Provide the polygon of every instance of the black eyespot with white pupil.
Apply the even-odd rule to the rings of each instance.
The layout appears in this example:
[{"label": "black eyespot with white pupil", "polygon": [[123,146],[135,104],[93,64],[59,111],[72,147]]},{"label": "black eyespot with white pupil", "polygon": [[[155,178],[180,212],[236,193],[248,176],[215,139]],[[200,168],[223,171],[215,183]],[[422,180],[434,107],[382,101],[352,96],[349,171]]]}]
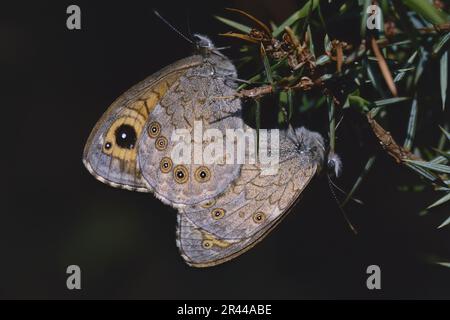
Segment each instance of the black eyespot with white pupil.
[{"label": "black eyespot with white pupil", "polygon": [[265,220],[266,216],[264,212],[257,212],[253,214],[253,221],[258,224],[261,223]]},{"label": "black eyespot with white pupil", "polygon": [[209,240],[204,240],[202,243],[203,248],[208,249],[210,249],[212,245],[211,241]]},{"label": "black eyespot with white pupil", "polygon": [[221,208],[216,208],[212,210],[211,214],[213,219],[218,220],[223,218],[225,214],[225,209]]},{"label": "black eyespot with white pupil", "polygon": [[149,127],[148,132],[148,133],[151,138],[155,138],[159,136],[161,132],[161,125],[157,122],[152,122]]},{"label": "black eyespot with white pupil", "polygon": [[173,175],[175,182],[179,183],[180,184],[186,183],[189,179],[189,172],[187,168],[185,166],[181,165],[178,165],[174,168]]},{"label": "black eyespot with white pupil", "polygon": [[106,150],[109,150],[112,146],[113,145],[109,142],[107,142],[104,147],[105,147]]},{"label": "black eyespot with white pupil", "polygon": [[163,157],[160,163],[160,170],[164,173],[169,173],[171,171],[172,167],[173,164],[171,159],[167,157]]},{"label": "black eyespot with white pupil", "polygon": [[195,172],[195,178],[198,182],[203,183],[209,181],[211,177],[211,173],[208,167],[204,166],[202,166],[198,168],[197,169]]},{"label": "black eyespot with white pupil", "polygon": [[[137,135],[135,129],[131,126],[127,124],[121,124],[115,131],[115,137],[116,143],[119,147],[129,149],[133,149],[135,145],[137,139]],[[108,149],[108,145],[104,145],[106,146],[104,147]]]}]

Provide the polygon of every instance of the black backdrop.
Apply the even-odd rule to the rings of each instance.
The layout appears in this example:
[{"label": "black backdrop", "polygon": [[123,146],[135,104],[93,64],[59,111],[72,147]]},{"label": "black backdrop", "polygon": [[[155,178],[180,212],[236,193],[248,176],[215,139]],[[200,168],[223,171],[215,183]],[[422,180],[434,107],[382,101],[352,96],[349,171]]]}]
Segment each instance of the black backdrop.
[{"label": "black backdrop", "polygon": [[[124,298],[183,299],[264,298],[283,299],[306,298],[450,298],[450,278],[448,269],[427,263],[427,258],[450,252],[448,230],[435,231],[445,215],[421,217],[416,212],[432,200],[398,192],[389,179],[400,170],[388,157],[382,157],[358,196],[366,202],[364,207],[352,206],[348,213],[360,232],[356,237],[350,232],[330,193],[325,178],[315,181],[289,216],[259,245],[234,261],[210,269],[193,269],[184,264],[175,245],[176,212],[149,195],[114,189],[98,182],[86,171],[81,161],[82,149],[92,127],[109,104],[127,88],[164,66],[191,53],[192,47],[165,26],[150,11],[155,8],[185,31],[188,19],[192,30],[208,34],[220,45],[237,45],[216,35],[230,29],[213,18],[213,14],[225,15],[224,7],[232,6],[248,10],[262,19],[279,21],[285,18],[300,4],[294,1],[277,1],[276,6],[270,1],[167,1],[136,2],[85,1],[19,2],[0,5],[0,26],[1,108],[3,112],[2,149],[4,187],[0,226],[0,298]],[[354,135],[343,123],[339,133],[346,144],[337,144],[344,162],[345,173],[340,183],[348,188],[361,170],[366,156],[365,151],[351,143]],[[79,4],[82,12],[82,31],[68,31],[65,26],[67,5]],[[382,272],[382,291],[369,291],[366,287],[366,267],[372,264],[380,265]],[[66,290],[66,267],[73,263],[82,268],[82,291]],[[240,54],[235,50],[226,53],[235,59]],[[400,173],[411,180],[407,172]]]}]

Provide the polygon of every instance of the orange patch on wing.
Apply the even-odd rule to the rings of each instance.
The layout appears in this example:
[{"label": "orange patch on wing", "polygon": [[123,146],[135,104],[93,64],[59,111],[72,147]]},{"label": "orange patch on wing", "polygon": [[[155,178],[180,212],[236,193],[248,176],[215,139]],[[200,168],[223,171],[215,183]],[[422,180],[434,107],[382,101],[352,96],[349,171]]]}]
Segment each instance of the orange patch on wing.
[{"label": "orange patch on wing", "polygon": [[148,115],[153,111],[159,101],[163,98],[166,93],[170,88],[187,70],[180,70],[182,71],[175,72],[167,76],[162,79],[157,83],[149,88],[142,96],[139,100],[143,102],[142,111]]}]

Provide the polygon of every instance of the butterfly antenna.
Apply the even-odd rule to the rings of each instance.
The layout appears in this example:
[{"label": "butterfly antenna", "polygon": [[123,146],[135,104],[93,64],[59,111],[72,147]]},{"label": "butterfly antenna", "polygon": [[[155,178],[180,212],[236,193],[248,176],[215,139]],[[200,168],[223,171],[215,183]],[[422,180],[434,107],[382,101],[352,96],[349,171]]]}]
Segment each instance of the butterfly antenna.
[{"label": "butterfly antenna", "polygon": [[[288,126],[288,128],[287,129],[289,133],[289,138],[296,146],[300,146],[302,145],[302,141],[300,139],[297,135],[295,130],[291,123],[289,121]],[[303,140],[303,135],[302,138]]]},{"label": "butterfly antenna", "polygon": [[158,11],[154,10],[153,9],[154,14],[160,19],[175,32],[184,39],[190,43],[194,45],[195,45],[195,43],[176,28],[162,16],[160,15]]},{"label": "butterfly antenna", "polygon": [[[330,179],[330,182],[334,188],[345,196],[348,196],[349,192],[346,191],[339,187],[335,182]],[[360,200],[352,197],[351,199],[355,202],[361,205],[363,205],[363,202]]]},{"label": "butterfly antenna", "polygon": [[335,130],[337,130],[344,118],[344,116],[343,114],[336,125]]},{"label": "butterfly antenna", "polygon": [[[253,83],[247,80],[242,79],[234,77],[229,76],[225,76],[226,79],[229,80],[237,82],[246,84],[248,85],[253,84]],[[218,50],[217,48],[216,50]]]},{"label": "butterfly antenna", "polygon": [[333,188],[334,184],[329,174],[327,173],[328,184],[331,192],[343,216],[349,227],[355,235],[359,233],[357,231],[356,229],[350,221],[346,213],[338,199]]},{"label": "butterfly antenna", "polygon": [[222,51],[227,50],[231,48],[231,46],[225,46],[221,47],[215,48],[215,50],[220,51]]}]

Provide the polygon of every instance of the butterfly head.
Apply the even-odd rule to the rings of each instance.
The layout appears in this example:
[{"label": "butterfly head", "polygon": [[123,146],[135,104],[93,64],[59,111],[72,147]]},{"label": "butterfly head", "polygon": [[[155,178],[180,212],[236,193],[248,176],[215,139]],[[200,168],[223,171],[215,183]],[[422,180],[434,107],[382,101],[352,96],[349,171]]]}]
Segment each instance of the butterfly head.
[{"label": "butterfly head", "polygon": [[340,177],[342,170],[342,162],[339,156],[331,150],[326,157],[326,148],[322,136],[316,132],[310,131],[303,127],[295,128],[295,129],[290,125],[287,132],[289,138],[293,142],[297,149],[297,152],[304,154],[306,153],[311,161],[319,164],[321,167],[326,166],[329,174],[336,177]]},{"label": "butterfly head", "polygon": [[325,151],[323,138],[319,133],[315,132],[309,130],[304,127],[299,127],[294,129],[292,126],[289,126],[287,133],[289,139],[295,146],[297,152],[305,156],[308,160],[310,162],[318,164],[319,167],[322,167],[324,160],[324,153]]},{"label": "butterfly head", "polygon": [[194,34],[193,37],[197,48],[202,49],[212,50],[214,47],[214,45],[212,41],[207,36],[199,34]]},{"label": "butterfly head", "polygon": [[199,34],[194,34],[193,36],[196,49],[199,52],[203,55],[207,55],[213,51],[215,51],[215,47],[212,41],[207,36]]}]

